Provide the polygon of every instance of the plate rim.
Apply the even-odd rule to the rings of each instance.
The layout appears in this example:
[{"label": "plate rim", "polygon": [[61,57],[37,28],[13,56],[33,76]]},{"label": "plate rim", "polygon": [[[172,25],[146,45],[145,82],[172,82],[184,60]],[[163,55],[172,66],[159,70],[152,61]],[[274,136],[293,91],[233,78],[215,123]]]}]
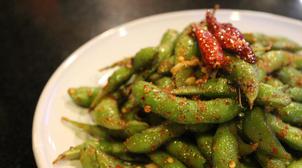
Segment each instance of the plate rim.
[{"label": "plate rim", "polygon": [[[170,12],[161,13],[147,16],[135,19],[131,21],[118,25],[103,32],[97,35],[86,42],[79,47],[68,56],[56,69],[52,74],[45,85],[38,99],[35,110],[33,119],[32,128],[32,148],[35,160],[37,167],[43,167],[48,165],[44,156],[43,156],[45,151],[42,149],[44,145],[38,143],[41,137],[40,130],[40,126],[43,119],[43,109],[48,103],[51,96],[49,96],[50,91],[57,85],[56,82],[65,70],[68,67],[85,51],[95,44],[98,41],[114,34],[122,27],[126,27],[128,28],[140,24],[161,18],[174,17],[178,15],[188,15],[199,12],[201,13],[206,11],[208,9],[195,9],[191,10],[182,10]],[[219,10],[219,12],[224,12],[228,13],[233,12],[237,12],[241,13],[245,15],[249,15],[267,18],[280,20],[282,22],[286,22],[298,25],[302,27],[302,21],[297,19],[284,16],[267,12],[250,10],[236,9],[226,9],[224,8]]]}]

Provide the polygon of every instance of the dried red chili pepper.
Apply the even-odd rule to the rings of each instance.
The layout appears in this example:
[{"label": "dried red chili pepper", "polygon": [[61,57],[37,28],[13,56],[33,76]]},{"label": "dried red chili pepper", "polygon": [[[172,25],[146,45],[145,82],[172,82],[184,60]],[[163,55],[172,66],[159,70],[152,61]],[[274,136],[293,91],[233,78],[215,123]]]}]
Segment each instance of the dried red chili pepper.
[{"label": "dried red chili pepper", "polygon": [[206,20],[209,31],[214,35],[219,42],[221,44],[222,48],[235,52],[239,54],[240,58],[250,63],[256,63],[256,57],[252,49],[249,45],[249,44],[244,38],[241,32],[231,24],[229,23],[218,23],[216,19],[213,12],[207,10],[206,15]]},{"label": "dried red chili pepper", "polygon": [[192,24],[193,31],[198,42],[199,48],[203,56],[203,59],[206,64],[207,65],[211,68],[219,68],[223,66],[226,62],[226,58],[225,58],[221,47],[216,38],[207,30],[205,26],[203,28],[202,25]]}]

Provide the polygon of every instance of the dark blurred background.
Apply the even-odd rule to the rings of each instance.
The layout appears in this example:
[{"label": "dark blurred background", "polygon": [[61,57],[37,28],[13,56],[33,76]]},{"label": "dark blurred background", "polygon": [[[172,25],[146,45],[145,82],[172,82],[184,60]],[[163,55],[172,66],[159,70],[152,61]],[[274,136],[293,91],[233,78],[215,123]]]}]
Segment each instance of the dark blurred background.
[{"label": "dark blurred background", "polygon": [[269,12],[302,20],[302,0],[265,0],[261,1],[251,0],[151,0],[38,0],[10,0],[6,1],[2,0],[0,3],[0,46],[1,50],[0,57],[0,157],[0,167],[36,167],[31,146],[31,133],[32,121],[36,104],[40,94],[44,86],[51,75],[63,60],[76,49],[93,37],[110,28],[137,18],[165,12],[191,9],[210,8],[217,4],[224,8],[245,9]]}]

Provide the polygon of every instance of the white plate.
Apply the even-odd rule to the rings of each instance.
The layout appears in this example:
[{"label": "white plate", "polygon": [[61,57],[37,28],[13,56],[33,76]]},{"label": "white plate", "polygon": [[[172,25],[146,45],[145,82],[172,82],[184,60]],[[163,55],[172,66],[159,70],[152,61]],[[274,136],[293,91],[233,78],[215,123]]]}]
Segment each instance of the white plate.
[{"label": "white plate", "polygon": [[[123,58],[123,57],[132,55],[142,47],[157,45],[163,33],[169,28],[174,28],[180,30],[192,22],[200,21],[204,16],[205,10],[192,10],[190,11],[182,11],[156,15],[136,20],[109,30],[96,37],[81,47],[65,60],[51,77],[44,89],[40,97],[35,113],[33,125],[33,149],[38,167],[44,168],[57,167],[72,167],[77,163],[71,162],[60,163],[54,166],[52,163],[56,156],[71,146],[82,142],[83,138],[61,122],[61,117],[66,116],[81,121],[90,121],[86,111],[73,105],[66,92],[69,87],[86,85],[91,86],[104,83],[109,74],[99,74],[98,69]],[[297,20],[271,14],[259,12],[239,10],[219,10],[216,14],[220,22],[231,22],[243,32],[251,31],[254,32],[260,32],[273,35],[282,35],[294,40],[302,44],[302,22]]]}]

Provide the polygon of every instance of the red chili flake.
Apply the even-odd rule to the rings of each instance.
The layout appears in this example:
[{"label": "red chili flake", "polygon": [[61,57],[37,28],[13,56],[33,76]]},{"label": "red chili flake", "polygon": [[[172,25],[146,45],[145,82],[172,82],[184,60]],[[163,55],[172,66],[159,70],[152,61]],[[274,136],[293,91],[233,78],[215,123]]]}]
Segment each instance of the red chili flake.
[{"label": "red chili flake", "polygon": [[252,49],[247,41],[245,41],[243,34],[236,28],[231,24],[229,23],[218,23],[216,19],[213,12],[207,10],[206,15],[206,20],[209,31],[215,36],[223,48],[234,52],[238,53],[241,59],[245,60],[245,61],[253,64],[256,63],[256,57]]},{"label": "red chili flake", "polygon": [[116,165],[116,168],[122,168],[122,166],[118,165]]},{"label": "red chili flake", "polygon": [[203,59],[206,64],[207,65],[211,68],[219,68],[223,66],[226,62],[226,58],[225,58],[221,47],[217,40],[212,34],[212,33],[207,30],[206,31],[205,25],[203,28],[202,25],[193,24],[192,27],[193,27],[193,31],[198,42],[199,48],[203,56]]},{"label": "red chili flake", "polygon": [[272,151],[275,155],[276,154],[278,153],[278,149],[276,147],[272,146]]}]

